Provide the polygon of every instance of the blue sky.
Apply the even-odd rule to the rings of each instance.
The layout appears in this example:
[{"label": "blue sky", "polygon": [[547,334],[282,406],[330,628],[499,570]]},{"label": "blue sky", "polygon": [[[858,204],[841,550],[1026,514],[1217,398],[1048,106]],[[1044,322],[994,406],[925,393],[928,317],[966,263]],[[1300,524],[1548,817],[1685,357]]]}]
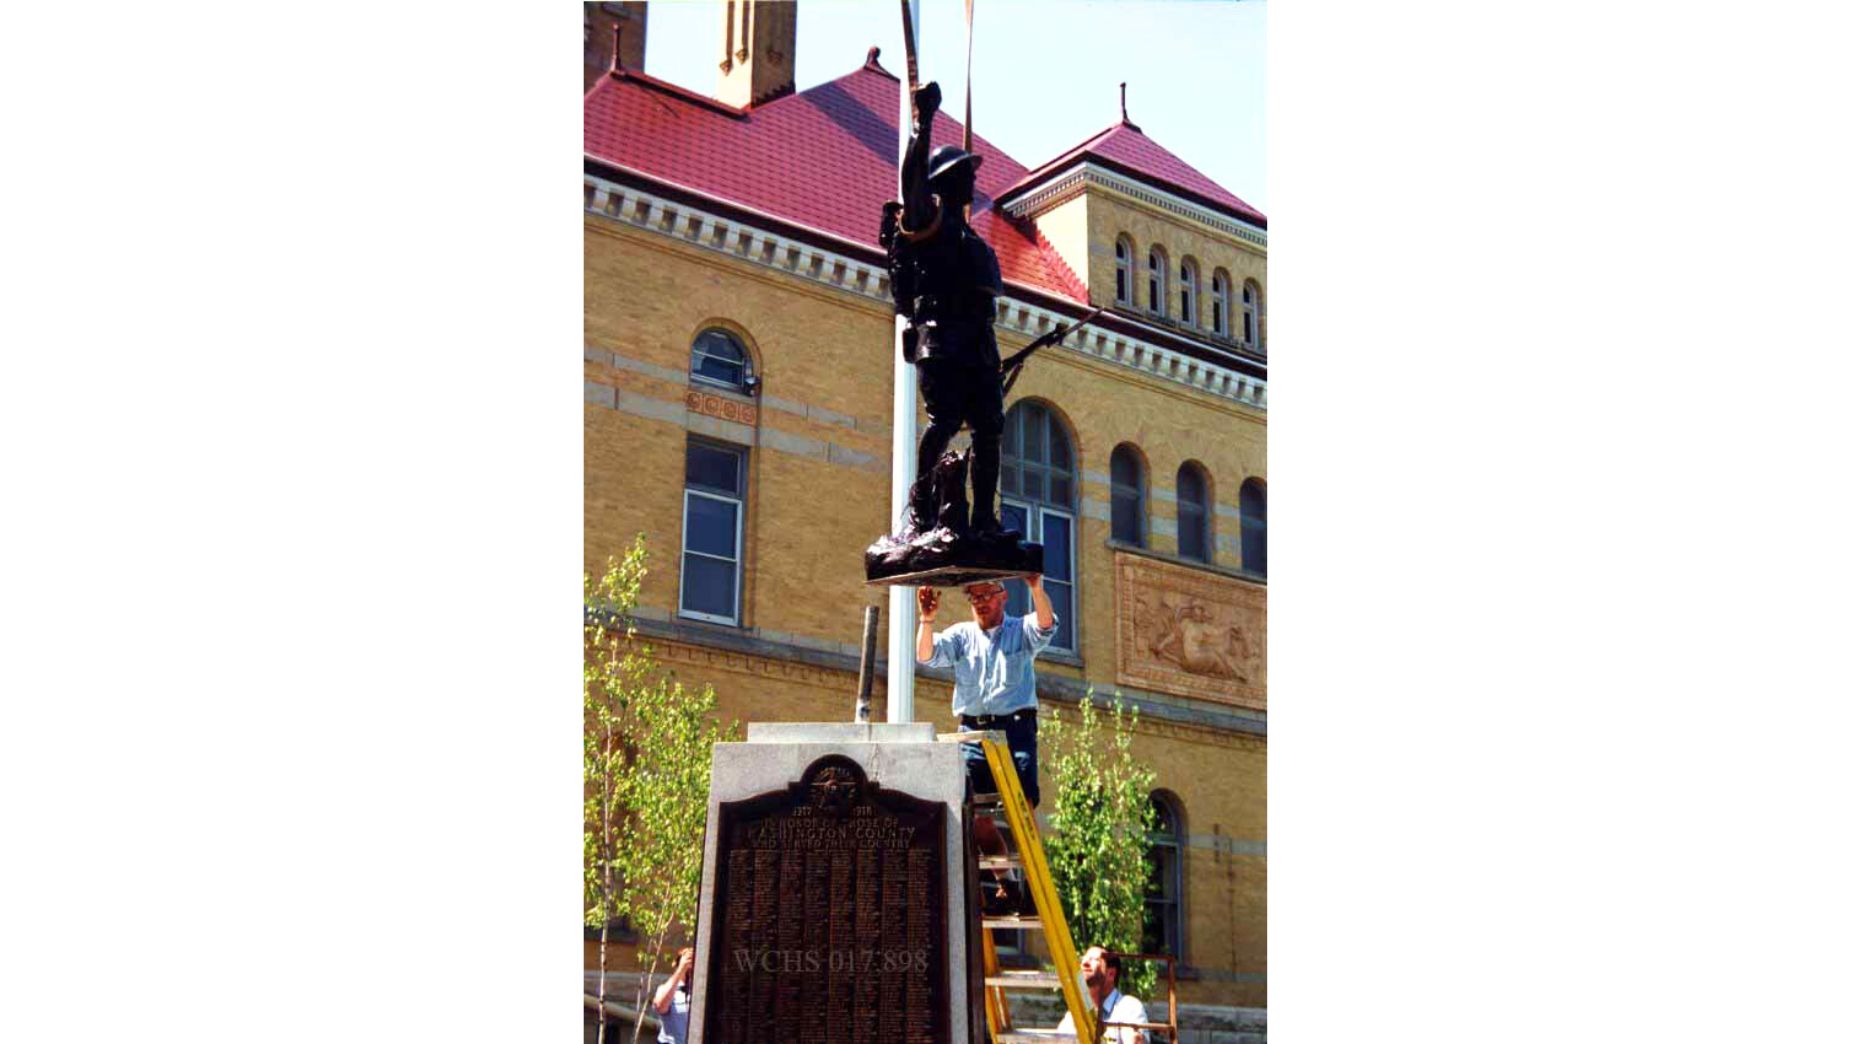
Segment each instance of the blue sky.
[{"label": "blue sky", "polygon": [[[1263,0],[975,0],[974,129],[1032,169],[1119,120],[1119,81],[1128,82],[1128,115],[1153,139],[1261,211],[1267,210],[1265,96],[1267,3]],[[796,73],[801,90],[858,68],[871,44],[882,47],[881,63],[897,75],[905,75],[897,0],[800,0]],[[646,64],[648,73],[710,95],[716,88],[724,5],[718,0],[650,0]],[[961,120],[965,104],[963,0],[914,0],[923,4],[919,70],[922,80],[939,79],[945,94],[944,111]]]}]

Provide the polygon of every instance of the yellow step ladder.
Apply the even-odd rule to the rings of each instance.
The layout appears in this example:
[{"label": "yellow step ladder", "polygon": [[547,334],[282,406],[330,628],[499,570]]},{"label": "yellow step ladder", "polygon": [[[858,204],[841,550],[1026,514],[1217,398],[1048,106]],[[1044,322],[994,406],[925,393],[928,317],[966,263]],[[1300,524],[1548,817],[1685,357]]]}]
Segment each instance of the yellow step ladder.
[{"label": "yellow step ladder", "polygon": [[[1003,733],[998,730],[941,734],[941,741],[979,743],[999,790],[997,794],[976,794],[973,800],[973,814],[994,816],[998,809],[1009,830],[1003,833],[1014,852],[1003,857],[979,856],[979,870],[1021,869],[1036,911],[1032,916],[981,916],[985,1007],[992,1044],[1015,1044],[1032,1041],[1096,1041],[1095,1017],[1082,992],[1078,976],[1078,957],[1050,874],[1031,808],[1023,791]],[[1019,1028],[1012,1026],[1005,991],[1059,989],[1077,1034],[1058,1033],[1052,1029]],[[1038,970],[1006,971],[1000,967],[993,935],[995,930],[1037,930],[1043,933],[1055,970],[1052,975]]]}]

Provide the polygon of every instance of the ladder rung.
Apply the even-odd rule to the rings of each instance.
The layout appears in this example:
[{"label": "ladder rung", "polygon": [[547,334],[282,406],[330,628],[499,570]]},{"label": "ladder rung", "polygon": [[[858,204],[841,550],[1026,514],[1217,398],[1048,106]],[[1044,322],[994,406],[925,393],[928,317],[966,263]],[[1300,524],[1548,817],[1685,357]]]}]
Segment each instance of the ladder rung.
[{"label": "ladder rung", "polygon": [[1063,1033],[1050,1029],[1018,1029],[1004,1030],[995,1034],[995,1039],[1002,1044],[1027,1044],[1027,1042],[1077,1042],[1077,1037],[1070,1033]]},{"label": "ladder rung", "polygon": [[986,915],[982,917],[982,926],[987,929],[991,928],[1033,930],[1041,930],[1043,926],[1041,918],[1037,916],[1026,916],[1008,915],[996,916]]},{"label": "ladder rung", "polygon": [[985,870],[1014,869],[1023,869],[1024,863],[1020,856],[1000,856],[994,857],[986,856],[979,859],[979,868]]},{"label": "ladder rung", "polygon": [[978,806],[990,806],[1001,807],[1001,798],[999,794],[995,793],[978,793],[973,795],[972,800],[972,804]]},{"label": "ladder rung", "polygon": [[1060,989],[1060,979],[1055,974],[1039,971],[1014,971],[984,977],[986,987],[1022,989]]},{"label": "ladder rung", "polygon": [[936,738],[940,742],[975,743],[987,739],[1000,744],[1006,744],[1006,734],[1000,730],[991,730],[987,731],[964,731],[949,733],[939,733]]}]

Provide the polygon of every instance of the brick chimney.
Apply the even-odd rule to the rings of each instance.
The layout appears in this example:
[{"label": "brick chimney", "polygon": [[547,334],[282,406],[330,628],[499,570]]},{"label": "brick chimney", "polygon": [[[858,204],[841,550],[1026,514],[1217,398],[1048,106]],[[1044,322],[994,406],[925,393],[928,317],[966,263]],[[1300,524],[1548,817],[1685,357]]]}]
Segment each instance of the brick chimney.
[{"label": "brick chimney", "polygon": [[794,77],[797,7],[795,0],[728,0],[724,5],[725,23],[722,38],[724,50],[719,66],[718,100],[739,108],[748,108],[794,90]]},{"label": "brick chimney", "polygon": [[621,27],[621,66],[632,71],[643,71],[647,22],[647,3],[641,0],[629,2],[589,2],[583,4],[585,28],[584,55],[584,90],[589,91],[599,79],[608,73],[612,64],[613,25]]}]

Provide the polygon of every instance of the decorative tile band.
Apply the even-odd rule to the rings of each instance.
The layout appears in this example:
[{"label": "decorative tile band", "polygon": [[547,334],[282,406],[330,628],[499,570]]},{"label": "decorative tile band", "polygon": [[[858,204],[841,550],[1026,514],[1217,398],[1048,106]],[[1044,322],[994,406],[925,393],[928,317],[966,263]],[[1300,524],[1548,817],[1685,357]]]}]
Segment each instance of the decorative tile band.
[{"label": "decorative tile band", "polygon": [[[612,220],[883,303],[891,302],[886,272],[875,265],[804,242],[728,220],[663,197],[589,175],[584,178],[586,210]],[[1132,337],[1088,327],[1063,342],[1062,348],[1258,409],[1266,410],[1266,381]],[[999,298],[997,326],[1032,337],[1071,321],[1071,317],[1010,297]]]}]

